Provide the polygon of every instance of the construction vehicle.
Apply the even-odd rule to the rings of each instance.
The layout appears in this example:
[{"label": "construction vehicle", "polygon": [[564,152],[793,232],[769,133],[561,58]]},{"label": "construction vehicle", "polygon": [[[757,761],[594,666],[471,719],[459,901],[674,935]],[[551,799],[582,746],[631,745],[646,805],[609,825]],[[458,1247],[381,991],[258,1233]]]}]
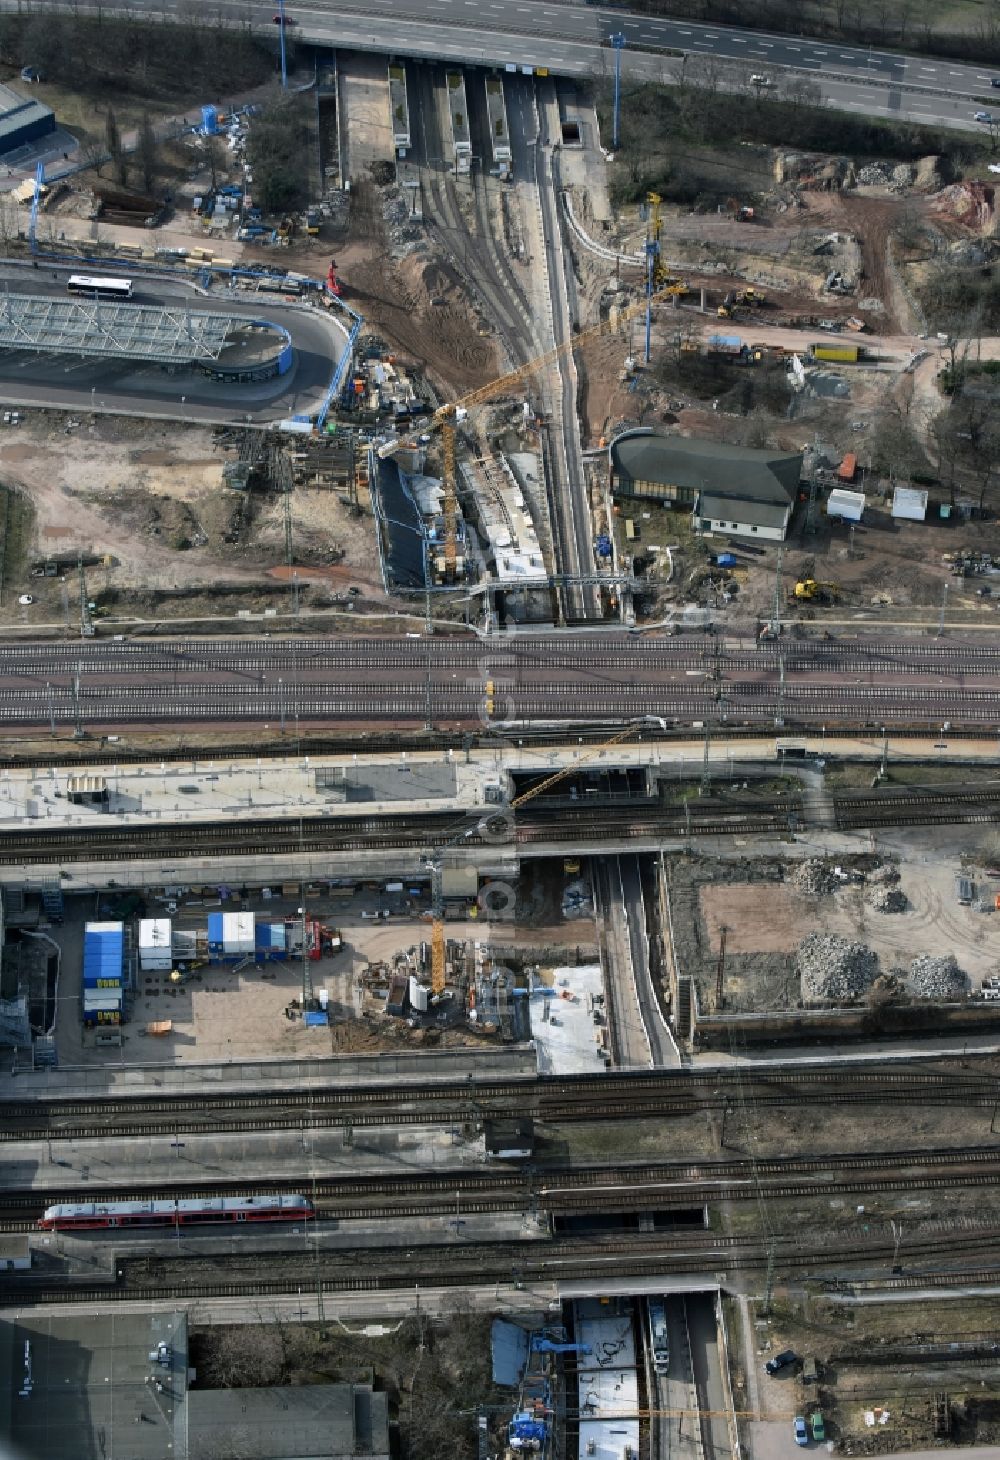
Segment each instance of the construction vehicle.
[{"label": "construction vehicle", "polygon": [[794,589],[788,596],[789,603],[814,602],[827,602],[832,601],[833,597],[840,592],[840,585],[836,583],[819,581],[812,578],[807,578],[796,582]]},{"label": "construction vehicle", "polygon": [[766,302],[766,294],[749,286],[743,289],[728,292],[717,309],[718,317],[727,318],[733,317],[734,311],[740,308],[754,308],[763,306]]}]

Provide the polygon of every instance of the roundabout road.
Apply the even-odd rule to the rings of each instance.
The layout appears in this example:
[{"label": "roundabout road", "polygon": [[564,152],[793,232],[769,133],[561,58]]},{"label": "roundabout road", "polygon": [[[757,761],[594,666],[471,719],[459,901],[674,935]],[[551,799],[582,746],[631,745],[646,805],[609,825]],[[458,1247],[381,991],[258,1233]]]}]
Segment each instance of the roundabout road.
[{"label": "roundabout road", "polygon": [[[189,419],[210,422],[269,422],[318,409],[346,343],[347,331],[336,316],[318,308],[290,305],[275,295],[249,295],[219,287],[206,291],[186,287],[181,281],[154,279],[131,273],[127,260],[109,261],[100,273],[136,279],[132,302],[153,305],[189,304],[191,308],[274,322],[290,332],[296,357],[288,374],[256,385],[223,384],[193,369],[171,373],[154,365],[92,360],[0,348],[0,388],[5,404]],[[43,294],[66,298],[65,280],[74,269],[41,265],[38,269],[0,264],[0,287],[11,293]]]}]

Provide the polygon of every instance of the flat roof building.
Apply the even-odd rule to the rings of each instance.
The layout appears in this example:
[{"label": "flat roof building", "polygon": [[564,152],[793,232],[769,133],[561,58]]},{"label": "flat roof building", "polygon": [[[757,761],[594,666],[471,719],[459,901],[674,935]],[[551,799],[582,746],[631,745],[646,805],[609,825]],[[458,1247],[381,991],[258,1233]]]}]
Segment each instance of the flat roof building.
[{"label": "flat roof building", "polygon": [[389,1460],[387,1395],[365,1385],[337,1384],[206,1390],[193,1389],[188,1395],[189,1460],[214,1460],[223,1455],[238,1455],[244,1460]]},{"label": "flat roof building", "polygon": [[56,120],[53,110],[35,98],[25,98],[8,86],[0,85],[0,156],[6,155],[55,131]]}]

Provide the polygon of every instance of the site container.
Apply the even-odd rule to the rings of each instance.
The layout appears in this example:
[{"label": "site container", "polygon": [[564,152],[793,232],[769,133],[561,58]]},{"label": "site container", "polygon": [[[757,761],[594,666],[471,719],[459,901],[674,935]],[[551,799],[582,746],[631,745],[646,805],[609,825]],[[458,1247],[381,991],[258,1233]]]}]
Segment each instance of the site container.
[{"label": "site container", "polygon": [[169,970],[172,965],[172,940],[171,921],[165,918],[141,919],[139,926],[139,966],[145,971],[158,971]]},{"label": "site container", "polygon": [[855,478],[857,470],[857,458],[855,453],[847,453],[844,457],[837,471],[837,475],[838,479],[844,482],[853,482]]},{"label": "site container", "polygon": [[814,359],[842,363],[857,363],[862,356],[863,350],[860,345],[846,343],[817,343],[812,346],[811,352]]},{"label": "site container", "polygon": [[123,978],[124,960],[124,928],[121,922],[89,923],[85,925],[83,964],[83,984],[85,989],[108,988],[120,987]]},{"label": "site container", "polygon": [[827,516],[851,522],[861,522],[866,502],[865,494],[851,491],[839,487],[830,492],[826,507]]},{"label": "site container", "polygon": [[83,1021],[86,1026],[109,1024],[116,1025],[122,1023],[122,991],[91,989],[86,989],[83,996]]},{"label": "site container", "polygon": [[223,932],[223,951],[225,955],[245,955],[253,953],[255,946],[255,921],[253,913],[247,912],[222,914]]},{"label": "site container", "polygon": [[285,959],[288,955],[288,943],[285,925],[281,923],[260,923],[255,930],[255,956],[259,960]]},{"label": "site container", "polygon": [[207,923],[207,932],[208,952],[210,957],[220,956],[223,952],[223,913],[209,913]]}]

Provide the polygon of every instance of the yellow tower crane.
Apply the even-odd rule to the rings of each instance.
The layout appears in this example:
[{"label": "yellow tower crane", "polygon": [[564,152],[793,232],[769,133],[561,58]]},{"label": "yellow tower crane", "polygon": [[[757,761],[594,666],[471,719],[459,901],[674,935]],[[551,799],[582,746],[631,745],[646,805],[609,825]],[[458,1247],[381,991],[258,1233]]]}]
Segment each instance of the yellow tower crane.
[{"label": "yellow tower crane", "polygon": [[[610,318],[571,336],[566,340],[535,357],[523,365],[466,394],[458,400],[438,407],[426,429],[442,431],[444,548],[446,581],[454,581],[457,565],[457,494],[455,474],[455,425],[460,413],[501,396],[539,371],[559,361],[563,355],[600,338],[618,333],[632,317],[645,311],[647,301],[643,299],[617,312],[613,323]],[[390,459],[404,449],[414,449],[417,444],[412,438],[401,437],[385,443],[376,450],[381,460]],[[686,286],[672,279],[654,293],[655,299],[686,291]]]}]

